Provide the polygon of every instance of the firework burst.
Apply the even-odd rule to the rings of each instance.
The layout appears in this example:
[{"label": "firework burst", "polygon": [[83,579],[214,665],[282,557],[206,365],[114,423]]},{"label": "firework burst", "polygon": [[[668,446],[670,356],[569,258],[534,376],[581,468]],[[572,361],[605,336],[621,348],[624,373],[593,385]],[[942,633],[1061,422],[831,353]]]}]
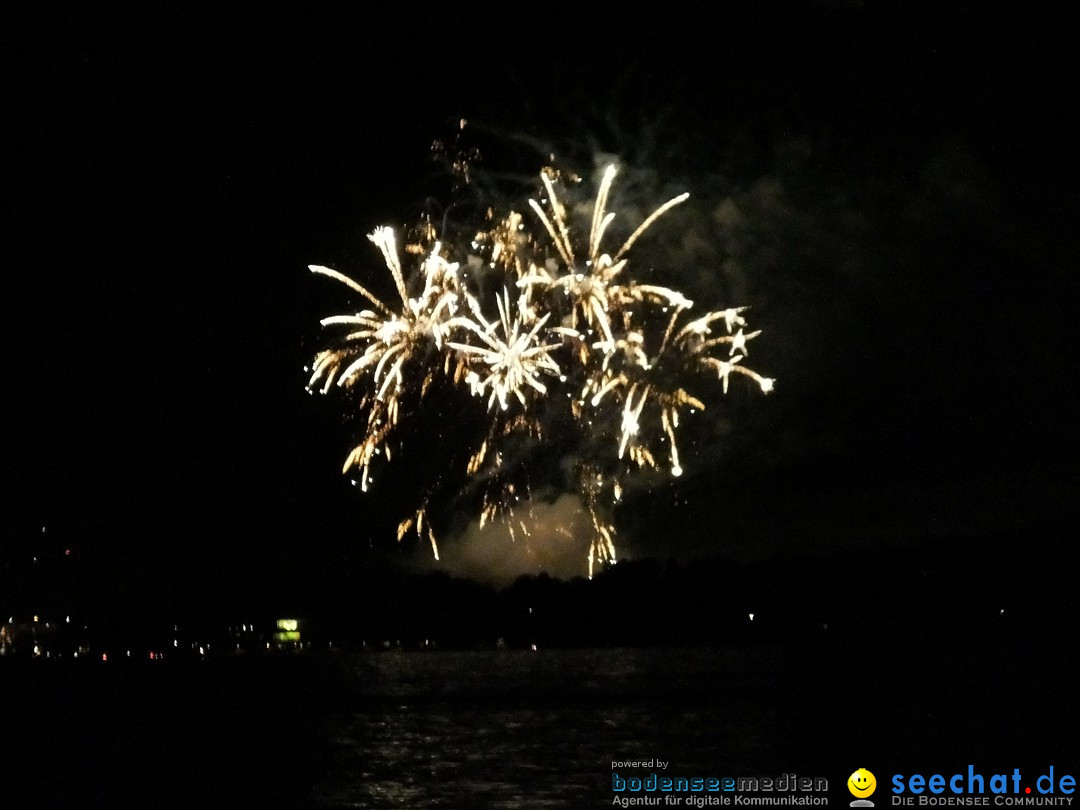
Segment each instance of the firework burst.
[{"label": "firework burst", "polygon": [[[579,234],[557,192],[564,179],[552,168],[540,172],[539,197],[527,201],[537,228],[530,231],[528,217],[512,209],[499,219],[490,215],[465,245],[442,240],[427,222],[402,252],[392,229],[380,228],[370,235],[389,271],[398,300],[391,306],[349,276],[323,266],[310,266],[311,271],[342,283],[360,298],[364,309],[323,319],[322,325],[334,333],[330,346],[315,356],[308,387],[326,394],[338,387],[352,393],[361,428],[357,442],[345,459],[344,471],[357,469],[362,489],[367,490],[376,464],[390,462],[403,443],[402,426],[426,410],[439,412],[438,398],[450,391],[469,398],[482,426],[476,434],[461,430],[452,440],[462,446],[460,469],[434,471],[399,526],[398,540],[411,530],[428,539],[437,558],[438,550],[429,509],[433,502],[476,501],[481,524],[501,514],[513,532],[515,509],[528,509],[532,476],[550,479],[553,466],[563,472],[556,488],[576,491],[590,516],[593,538],[588,551],[588,569],[615,559],[613,509],[634,469],[666,469],[675,477],[683,473],[678,447],[680,416],[687,409],[705,409],[705,403],[687,389],[697,380],[714,376],[727,392],[732,375],[747,377],[767,394],[775,383],[744,365],[748,342],[760,334],[746,331],[745,307],[727,308],[688,318],[693,302],[673,288],[635,282],[629,270],[631,248],[657,220],[688,197],[682,193],[655,209],[614,252],[605,249],[605,237],[616,213],[606,210],[617,170],[610,165],[599,184],[587,230]],[[555,448],[570,448],[563,457],[552,456]]]}]

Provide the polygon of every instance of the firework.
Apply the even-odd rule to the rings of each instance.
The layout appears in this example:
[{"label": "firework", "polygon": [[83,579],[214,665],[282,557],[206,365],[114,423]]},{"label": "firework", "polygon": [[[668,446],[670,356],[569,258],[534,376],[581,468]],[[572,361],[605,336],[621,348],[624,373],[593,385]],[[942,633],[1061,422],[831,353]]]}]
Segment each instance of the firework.
[{"label": "firework", "polygon": [[[360,487],[367,491],[376,464],[389,464],[404,442],[403,427],[426,411],[438,413],[447,392],[469,398],[481,429],[454,435],[462,448],[460,469],[435,471],[398,527],[398,540],[413,529],[438,551],[429,509],[434,501],[475,501],[481,524],[501,514],[512,531],[514,509],[528,508],[532,476],[539,472],[550,487],[553,465],[561,470],[557,488],[577,492],[590,516],[593,534],[587,568],[615,559],[613,509],[634,470],[662,470],[682,474],[677,435],[682,412],[706,407],[687,387],[709,375],[720,381],[726,394],[732,375],[745,376],[767,394],[775,382],[745,366],[749,342],[761,333],[746,331],[745,306],[712,311],[691,320],[692,302],[676,289],[636,282],[629,270],[631,247],[665,214],[688,198],[680,194],[657,208],[611,253],[604,246],[615,213],[606,209],[616,170],[612,165],[602,175],[587,231],[580,235],[557,191],[564,179],[552,168],[540,172],[539,198],[527,200],[532,219],[512,209],[499,219],[490,216],[462,245],[443,238],[426,222],[402,251],[391,228],[378,228],[369,238],[379,248],[398,298],[392,305],[338,270],[312,265],[311,271],[342,283],[361,299],[363,310],[325,318],[321,324],[334,332],[331,345],[315,357],[308,387],[326,394],[338,387],[353,394],[361,431],[344,464],[344,471],[358,470]],[[571,464],[551,465],[553,447],[565,448]]]}]

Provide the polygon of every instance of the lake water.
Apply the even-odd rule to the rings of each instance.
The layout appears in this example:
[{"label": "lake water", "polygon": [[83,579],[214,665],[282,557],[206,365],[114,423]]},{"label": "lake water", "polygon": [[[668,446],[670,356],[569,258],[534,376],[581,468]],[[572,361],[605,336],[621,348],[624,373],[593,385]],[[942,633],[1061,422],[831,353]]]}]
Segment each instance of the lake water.
[{"label": "lake water", "polygon": [[[683,776],[774,776],[785,773],[828,778],[832,805],[847,806],[844,779],[857,767],[930,772],[975,764],[986,769],[1047,765],[1076,773],[1076,680],[1050,657],[1001,656],[993,652],[878,653],[867,659],[842,649],[752,648],[736,649],[634,649],[378,653],[236,659],[170,664],[63,666],[39,661],[1,668],[0,807],[582,808],[611,806],[612,761],[660,759],[670,763],[668,773]],[[622,775],[650,771],[617,768]]]}]

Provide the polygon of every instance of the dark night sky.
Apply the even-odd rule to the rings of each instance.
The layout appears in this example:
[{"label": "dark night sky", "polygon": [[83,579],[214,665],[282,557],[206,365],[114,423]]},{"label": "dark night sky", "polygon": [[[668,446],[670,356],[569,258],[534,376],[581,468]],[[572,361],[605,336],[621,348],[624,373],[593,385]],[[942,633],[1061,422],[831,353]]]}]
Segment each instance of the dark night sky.
[{"label": "dark night sky", "polygon": [[711,4],[677,4],[660,16],[621,5],[563,15],[553,6],[504,6],[498,18],[452,8],[428,17],[412,5],[331,14],[197,9],[24,19],[7,10],[3,27],[7,281],[4,312],[7,388],[18,407],[6,417],[2,544],[9,559],[36,549],[42,525],[62,544],[120,573],[182,591],[236,582],[281,584],[283,573],[314,581],[368,544],[379,506],[361,500],[338,473],[348,438],[331,404],[305,394],[303,367],[321,344],[318,319],[337,310],[339,291],[309,275],[307,264],[326,264],[361,277],[384,270],[364,236],[377,225],[411,223],[438,184],[428,148],[465,116],[475,128],[552,144],[578,159],[603,151],[620,157],[650,207],[667,191],[690,190],[686,234],[674,261],[698,264],[697,290],[714,285],[717,305],[754,304],[755,364],[780,380],[768,400],[733,394],[729,428],[702,432],[692,472],[632,511],[625,553],[781,555],[1008,530],[1038,531],[1076,518],[1075,352],[1077,149],[1069,118],[1075,99],[1075,36],[1060,22],[990,14],[973,2],[931,11],[842,2],[764,4],[727,18]]}]

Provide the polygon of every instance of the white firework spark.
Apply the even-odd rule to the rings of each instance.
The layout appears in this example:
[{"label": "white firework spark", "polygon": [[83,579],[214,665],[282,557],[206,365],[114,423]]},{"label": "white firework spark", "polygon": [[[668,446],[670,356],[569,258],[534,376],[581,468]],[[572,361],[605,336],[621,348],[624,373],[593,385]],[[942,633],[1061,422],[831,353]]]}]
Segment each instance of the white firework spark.
[{"label": "white firework spark", "polygon": [[558,377],[562,369],[551,356],[552,350],[561,346],[561,341],[546,344],[539,341],[538,334],[551,315],[546,314],[535,321],[531,330],[526,331],[524,312],[520,305],[514,313],[510,312],[509,292],[502,295],[496,295],[499,312],[499,322],[489,323],[484,320],[477,305],[471,306],[479,322],[466,318],[455,319],[452,323],[466,329],[481,340],[484,345],[471,345],[449,341],[448,346],[462,352],[470,369],[465,378],[474,394],[480,396],[489,388],[488,408],[494,407],[496,400],[503,411],[508,408],[508,397],[512,394],[523,407],[527,406],[526,391],[527,386],[542,396],[548,392],[541,380],[541,374]]}]

